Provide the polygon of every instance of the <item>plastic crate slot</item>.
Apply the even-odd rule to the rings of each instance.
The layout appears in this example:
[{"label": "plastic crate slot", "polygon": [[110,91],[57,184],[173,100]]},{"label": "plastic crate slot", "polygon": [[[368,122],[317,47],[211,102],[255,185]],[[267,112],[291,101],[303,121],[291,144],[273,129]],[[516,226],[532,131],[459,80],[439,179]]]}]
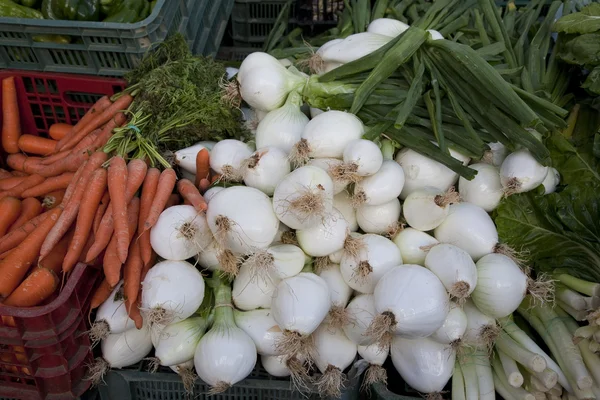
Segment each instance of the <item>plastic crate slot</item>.
[{"label": "plastic crate slot", "polygon": [[77,103],[93,105],[94,103],[102,97],[102,94],[97,94],[82,92],[75,92],[67,91],[64,94],[64,99],[70,103]]},{"label": "plastic crate slot", "polygon": [[53,62],[58,65],[77,66],[88,66],[88,63],[86,57],[84,57],[82,53],[76,51],[68,50],[48,50]]},{"label": "plastic crate slot", "polygon": [[98,63],[101,68],[112,69],[122,69],[124,70],[133,68],[134,66],[130,64],[125,54],[114,52],[98,52],[94,54]]},{"label": "plastic crate slot", "polygon": [[35,54],[32,49],[27,47],[5,46],[6,51],[8,55],[9,61],[18,64],[22,63],[29,64],[37,63],[39,62]]},{"label": "plastic crate slot", "polygon": [[123,41],[119,38],[115,37],[91,36],[87,39],[93,44],[99,44],[103,45],[107,44],[112,45],[122,45]]}]

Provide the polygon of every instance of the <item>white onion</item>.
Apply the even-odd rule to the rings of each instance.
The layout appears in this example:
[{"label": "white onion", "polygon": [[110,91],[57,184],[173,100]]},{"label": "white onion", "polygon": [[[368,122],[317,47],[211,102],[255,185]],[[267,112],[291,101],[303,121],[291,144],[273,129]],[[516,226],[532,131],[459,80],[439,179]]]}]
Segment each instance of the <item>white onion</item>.
[{"label": "white onion", "polygon": [[462,343],[477,348],[487,349],[491,345],[493,344],[499,330],[495,319],[481,312],[474,304],[471,300],[467,300],[463,305],[463,310],[467,318],[467,327],[463,336]]},{"label": "white onion", "polygon": [[373,20],[368,26],[367,32],[375,33],[391,37],[395,37],[406,31],[409,27],[409,25],[405,23],[395,19],[389,18],[381,18]]},{"label": "white onion", "polygon": [[340,264],[344,251],[343,249],[329,255],[329,259],[331,263],[338,264]]},{"label": "white onion", "polygon": [[219,256],[220,252],[215,241],[212,241],[203,251],[196,255],[196,259],[198,263],[202,268],[210,270],[214,270],[219,269],[220,265]]},{"label": "white onion", "polygon": [[431,339],[438,341],[439,343],[448,344],[454,343],[461,340],[467,328],[467,317],[463,309],[454,302],[450,302],[450,310],[442,326],[431,335]]},{"label": "white onion", "polygon": [[282,335],[282,331],[274,320],[270,309],[258,309],[260,310],[244,311],[234,310],[234,316],[236,325],[246,333],[254,342],[256,346],[256,350],[259,355],[273,356],[280,355],[275,346]]},{"label": "white onion", "polygon": [[441,224],[448,214],[450,204],[459,202],[458,193],[451,191],[445,193],[434,187],[425,187],[412,191],[406,198],[403,205],[403,212],[405,220],[412,228],[423,231],[428,231],[432,230]]},{"label": "white onion", "polygon": [[401,211],[401,205],[399,199],[395,198],[388,202],[377,206],[367,205],[362,205],[356,209],[356,218],[361,230],[367,233],[383,234],[391,232],[397,229]]},{"label": "white onion", "polygon": [[500,177],[502,185],[508,193],[520,193],[529,191],[534,189],[544,181],[548,172],[548,168],[540,164],[531,154],[528,150],[523,149],[509,154],[503,162],[500,168]]},{"label": "white onion", "polygon": [[404,169],[397,163],[391,160],[387,160],[382,163],[380,170],[374,174],[362,180],[355,185],[354,198],[358,205],[366,204],[374,206],[384,204],[398,197],[402,191],[405,181]]},{"label": "white onion", "polygon": [[175,164],[184,170],[194,175],[196,174],[196,159],[197,155],[202,149],[206,149],[210,152],[216,143],[211,141],[202,141],[191,146],[177,151],[174,153],[175,159]]},{"label": "white onion", "polygon": [[372,321],[376,314],[374,299],[374,296],[370,294],[359,294],[351,300],[346,309],[348,316],[350,320],[348,324],[344,325],[343,329],[348,338],[358,345],[367,346],[375,343],[376,339],[368,335],[367,336],[367,331],[372,322]]},{"label": "white onion", "polygon": [[151,333],[152,343],[155,348],[155,357],[160,364],[164,366],[171,366],[183,363],[194,358],[195,350],[200,340],[204,334],[208,326],[207,319],[200,317],[191,317],[187,319],[167,326],[161,330],[153,330]]},{"label": "white onion", "polygon": [[366,346],[358,346],[358,354],[366,361],[373,365],[378,365],[380,366],[384,364],[389,354],[389,345],[385,345],[383,349],[377,344],[373,344]]},{"label": "white onion", "polygon": [[338,42],[331,43],[326,46],[322,46],[317,52],[323,61],[330,63],[338,63],[343,64],[357,60],[362,57],[371,53],[383,46],[391,40],[392,37],[370,32],[363,32],[351,35]]},{"label": "white onion", "polygon": [[343,161],[338,159],[332,158],[314,158],[309,161],[306,165],[313,166],[320,168],[327,172],[333,182],[334,188],[333,186],[334,196],[346,190],[348,184],[352,182],[348,179],[344,179],[338,175],[339,176],[334,176],[333,171],[337,168],[343,165]]},{"label": "white onion", "polygon": [[287,377],[291,375],[290,369],[286,366],[286,356],[269,356],[261,355],[261,361],[262,365],[267,373],[272,376],[277,377]]},{"label": "white onion", "polygon": [[360,139],[364,132],[364,127],[360,119],[353,114],[335,110],[331,110],[323,113],[310,120],[303,131],[301,144],[303,143],[308,146],[308,155],[312,158],[342,158],[345,147],[352,141],[356,139]]},{"label": "white onion", "polygon": [[360,245],[357,255],[347,251],[343,254],[340,266],[342,275],[349,286],[361,293],[373,293],[378,282],[388,271],[403,263],[402,257],[399,248],[390,240],[382,236],[373,234],[366,234],[360,237]]},{"label": "white onion", "polygon": [[206,201],[208,205],[212,199],[216,194],[225,189],[224,187],[216,186],[209,188],[203,195],[205,201]]},{"label": "white onion", "polygon": [[203,301],[205,286],[201,273],[189,263],[184,261],[163,261],[154,265],[148,272],[142,283],[142,296],[141,307],[149,316],[150,322],[166,324],[183,320],[195,313]]},{"label": "white onion", "polygon": [[341,213],[333,207],[331,212],[325,216],[322,221],[311,227],[306,229],[297,229],[296,235],[299,245],[306,254],[315,257],[323,257],[342,249],[348,232],[348,224]]},{"label": "white onion", "polygon": [[210,244],[213,239],[212,234],[206,220],[206,216],[197,212],[193,206],[189,205],[177,205],[165,209],[160,215],[156,223],[151,229],[150,236],[151,244],[154,251],[161,257],[168,260],[185,260],[198,254],[206,248]]},{"label": "white onion", "polygon": [[238,274],[234,280],[232,296],[234,304],[238,309],[247,311],[259,308],[269,308],[271,303],[271,298],[275,289],[276,283],[269,277],[265,278],[256,274],[248,264],[243,264],[240,268]]},{"label": "white onion", "polygon": [[257,189],[241,186],[234,186],[222,190],[214,196],[207,211],[206,216],[211,230],[217,241],[235,253],[246,254],[251,252],[258,248],[266,248],[271,244],[278,230],[279,222],[273,210],[271,201],[269,197]]},{"label": "white onion", "polygon": [[335,264],[331,264],[318,273],[318,274],[326,283],[329,289],[331,305],[335,307],[341,307],[345,308],[352,294],[352,289],[346,283],[341,275],[340,266]]},{"label": "white onion", "polygon": [[394,243],[397,245],[401,252],[404,264],[414,264],[424,266],[425,259],[428,252],[431,247],[439,243],[437,239],[428,234],[409,227],[401,230],[393,239]]},{"label": "white onion", "polygon": [[124,299],[123,288],[123,281],[121,280],[115,287],[106,301],[103,302],[97,309],[95,321],[90,332],[90,337],[93,342],[105,338],[110,334],[118,334],[130,329],[135,328],[134,321],[130,319],[127,310]]},{"label": "white onion", "polygon": [[393,268],[380,279],[374,291],[374,300],[378,318],[383,316],[390,320],[389,325],[389,332],[409,338],[425,337],[430,335],[443,325],[449,310],[449,302],[448,295],[442,283],[432,272],[421,266],[404,264]]},{"label": "white onion", "polygon": [[428,29],[427,32],[429,32],[431,37],[431,40],[443,40],[444,38],[442,34],[439,31],[431,29]]},{"label": "white onion", "polygon": [[486,151],[486,152],[482,161],[486,162],[494,166],[499,168],[508,154],[508,150],[502,143],[498,142],[487,143],[490,150]]},{"label": "white onion", "polygon": [[245,185],[251,187],[258,189],[268,195],[272,195],[278,183],[291,171],[291,167],[285,152],[278,147],[268,146],[259,149],[253,153],[244,169],[243,178]]},{"label": "white onion", "polygon": [[472,180],[468,180],[463,177],[459,177],[459,192],[462,200],[476,205],[488,212],[493,211],[498,205],[504,195],[504,191],[500,181],[500,177],[498,168],[492,165],[483,163],[476,163],[469,166],[479,172]]},{"label": "white onion", "polygon": [[369,176],[374,174],[381,168],[383,160],[383,156],[379,147],[373,141],[362,139],[357,139],[348,143],[343,152],[343,160],[345,164],[354,168],[357,175],[362,176]]},{"label": "white onion", "polygon": [[554,168],[549,168],[547,175],[542,184],[543,185],[545,190],[545,194],[549,194],[555,192],[557,187],[560,182],[560,173]]},{"label": "white onion", "polygon": [[356,210],[353,205],[352,198],[347,191],[342,191],[342,192],[334,196],[333,205],[344,217],[348,224],[348,227],[351,232],[354,232],[358,230],[358,224],[357,219]]},{"label": "white onion", "polygon": [[223,175],[224,179],[235,181],[240,181],[242,172],[241,168],[245,160],[249,158],[253,151],[247,144],[237,140],[231,139],[226,139],[216,143],[210,154],[210,167],[216,172]]},{"label": "white onion", "polygon": [[435,229],[434,234],[435,238],[441,242],[452,244],[459,247],[468,252],[475,262],[483,256],[493,252],[498,242],[498,234],[494,223],[489,215],[482,208],[470,203],[457,203],[451,205],[448,215],[444,221]]},{"label": "white onion", "polygon": [[467,252],[456,246],[445,243],[434,246],[428,253],[425,260],[425,267],[432,271],[440,280],[444,285],[447,290],[453,298],[462,299],[468,297],[476,288],[478,280],[478,270],[470,256]]},{"label": "white onion", "polygon": [[125,367],[135,364],[139,362],[148,355],[152,348],[151,336],[149,327],[146,323],[141,330],[131,329],[119,334],[112,334],[102,341],[101,345],[102,355],[103,359],[113,368],[119,369]]},{"label": "white onion", "polygon": [[[327,173],[319,168],[311,166],[304,166],[293,171],[289,174],[277,185],[273,197],[273,208],[278,219],[292,229],[306,229],[316,225],[333,209],[333,182]],[[308,210],[307,204],[312,207]]]}]

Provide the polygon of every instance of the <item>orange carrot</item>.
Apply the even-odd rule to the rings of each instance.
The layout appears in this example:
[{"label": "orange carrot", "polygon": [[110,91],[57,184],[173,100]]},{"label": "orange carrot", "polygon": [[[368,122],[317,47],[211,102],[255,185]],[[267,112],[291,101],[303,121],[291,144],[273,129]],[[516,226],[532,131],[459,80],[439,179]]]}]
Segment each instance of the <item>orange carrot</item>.
[{"label": "orange carrot", "polygon": [[174,193],[170,195],[168,200],[164,208],[164,209],[181,204],[181,200],[180,196],[176,193]]},{"label": "orange carrot", "polygon": [[0,202],[0,237],[4,236],[10,227],[18,218],[21,212],[22,208],[22,204],[20,200],[16,198],[12,197],[4,197]]},{"label": "orange carrot", "polygon": [[133,100],[133,97],[129,94],[125,93],[100,114],[95,117],[79,130],[74,129],[74,135],[61,146],[56,148],[59,150],[62,149],[67,149],[75,147],[82,139],[96,129],[102,126],[112,119],[117,113],[128,108]]},{"label": "orange carrot", "polygon": [[81,176],[85,168],[84,168],[86,164],[85,162],[75,173],[75,174],[69,185],[65,190],[65,192],[62,200],[60,204],[65,205],[69,202],[79,182]]},{"label": "orange carrot", "polygon": [[12,174],[10,172],[0,168],[0,180],[12,177]]},{"label": "orange carrot", "polygon": [[69,229],[76,218],[79,210],[82,197],[88,186],[89,179],[94,171],[99,168],[107,159],[107,154],[103,152],[98,152],[92,155],[82,170],[81,174],[70,199],[64,207],[64,211],[59,220],[48,235],[41,248],[40,253],[40,259],[43,259],[53,248]]},{"label": "orange carrot", "polygon": [[99,206],[94,217],[93,225],[92,226],[93,232],[96,233],[100,224],[102,218],[108,206],[110,199],[110,197],[108,191],[106,191],[103,196],[102,198]]},{"label": "orange carrot", "polygon": [[123,267],[124,289],[124,295],[126,299],[126,308],[129,314],[130,313],[137,299],[139,289],[141,285],[140,282],[141,273],[144,265],[141,258],[139,250],[139,240],[132,240],[129,251],[128,259],[127,260]]},{"label": "orange carrot", "polygon": [[43,207],[46,211],[47,210],[51,209],[59,205],[62,201],[65,195],[65,190],[58,190],[49,193],[43,197],[42,202]]},{"label": "orange carrot", "polygon": [[19,108],[17,100],[17,94],[14,77],[11,76],[2,80],[2,113],[3,117],[2,122],[2,135],[1,140],[4,150],[8,153],[19,153],[18,141],[21,134],[20,118],[19,113]]},{"label": "orange carrot", "polygon": [[32,307],[40,304],[53,294],[57,288],[59,281],[55,273],[49,269],[37,267],[10,295],[3,303],[3,305],[21,307]]},{"label": "orange carrot", "polygon": [[46,178],[43,183],[22,192],[22,197],[39,197],[57,190],[66,189],[72,180],[75,174],[71,172],[67,172],[60,175],[53,177]]},{"label": "orange carrot", "polygon": [[50,253],[42,260],[38,262],[39,266],[53,271],[54,273],[59,274],[62,270],[62,266],[64,258],[67,253],[71,239],[75,230],[71,229],[58,243]]},{"label": "orange carrot", "polygon": [[[97,257],[106,247],[111,239],[114,229],[114,223],[112,207],[112,199],[103,216],[97,231],[96,232],[96,241],[88,253],[86,257],[87,262],[90,262]],[[142,184],[145,177],[147,168],[145,163],[141,160],[131,160],[127,167],[127,185],[125,193],[125,197],[127,204],[129,203]]]},{"label": "orange carrot", "polygon": [[16,230],[7,234],[0,238],[0,253],[3,253],[16,247],[20,243],[32,232],[37,228],[39,224],[43,222],[50,215],[50,211],[44,213],[39,215],[28,222]]},{"label": "orange carrot", "polygon": [[53,139],[58,141],[59,140],[63,138],[69,133],[70,133],[73,128],[73,126],[69,124],[63,123],[56,123],[52,125],[51,125],[49,129],[49,136]]},{"label": "orange carrot", "polygon": [[[128,120],[124,113],[118,112],[115,117],[108,122],[97,135],[92,145],[95,148],[99,148],[105,145],[108,141],[112,135],[112,131],[116,128],[121,126]],[[86,140],[84,138],[80,143],[80,144]]]},{"label": "orange carrot", "polygon": [[10,227],[7,232],[12,232],[19,228],[27,222],[42,213],[42,206],[39,200],[35,198],[31,197],[24,199],[21,203],[21,212],[19,216],[15,221]]},{"label": "orange carrot", "polygon": [[39,185],[44,182],[45,178],[39,175],[35,174],[27,177],[18,185],[6,191],[0,192],[0,198],[11,196],[14,197],[22,197],[22,193],[26,190]]},{"label": "orange carrot", "polygon": [[198,188],[202,179],[208,179],[210,176],[210,166],[209,153],[207,149],[203,148],[203,149],[199,151],[196,157],[196,179],[195,183]]},{"label": "orange carrot", "polygon": [[48,155],[55,151],[57,140],[49,139],[33,135],[25,134],[20,136],[18,143],[20,150],[26,153],[40,155]]},{"label": "orange carrot", "polygon": [[140,202],[140,216],[137,229],[139,237],[138,240],[140,243],[140,253],[144,264],[150,260],[152,249],[150,242],[150,232],[144,229],[144,224],[147,217],[154,197],[156,193],[160,172],[157,168],[150,168],[147,173],[143,184]]},{"label": "orange carrot", "polygon": [[75,227],[75,231],[67,253],[63,262],[63,272],[68,273],[76,264],[81,254],[90,234],[95,213],[107,186],[107,171],[103,168],[98,168],[92,174],[87,187],[81,201],[81,205],[77,217],[77,221]]},{"label": "orange carrot", "polygon": [[[143,325],[143,318],[140,311],[140,301],[136,301],[129,310],[128,313],[129,317],[133,320],[137,329],[142,329]],[[141,294],[137,297],[141,298]]]},{"label": "orange carrot", "polygon": [[21,176],[17,177],[11,177],[3,179],[0,180],[0,190],[3,190],[2,191],[11,189],[23,182],[23,180],[27,177],[25,176]]},{"label": "orange carrot", "polygon": [[116,156],[111,159],[109,169],[109,181],[108,188],[111,200],[112,208],[112,214],[114,222],[114,232],[117,243],[117,254],[122,264],[127,260],[128,246],[128,240],[129,234],[127,222],[127,202],[125,194],[127,181],[127,165],[124,159],[120,156]]},{"label": "orange carrot", "polygon": [[[114,287],[119,282],[120,278],[122,263],[120,261],[117,250],[118,246],[118,240],[116,237],[116,231],[107,248],[103,264],[104,273],[109,284]],[[133,238],[139,214],[139,204],[140,206],[139,198],[135,197],[128,205],[127,214],[127,222],[129,235],[127,239],[129,240],[128,247]],[[107,255],[110,258],[107,260]]]},{"label": "orange carrot", "polygon": [[[94,242],[94,233],[90,231],[90,233],[87,240],[77,261],[83,263],[85,263],[85,256]],[[95,261],[94,264],[96,264]]]},{"label": "orange carrot", "polygon": [[199,188],[200,193],[204,194],[210,187],[210,181],[207,179],[202,179],[199,184],[198,188]]},{"label": "orange carrot", "polygon": [[97,308],[108,299],[112,291],[112,287],[108,283],[105,278],[100,285],[93,294],[90,305],[90,311]]},{"label": "orange carrot", "polygon": [[180,179],[177,184],[177,188],[179,193],[184,199],[189,201],[191,205],[195,208],[198,213],[203,212],[207,210],[208,206],[206,202],[196,186],[190,181],[186,179]]},{"label": "orange carrot", "polygon": [[74,133],[80,129],[88,123],[98,115],[108,108],[112,103],[108,96],[103,96],[90,108],[78,122],[74,125],[72,130],[63,138],[59,140],[59,144],[57,146],[59,150],[69,138],[73,137]]},{"label": "orange carrot", "polygon": [[21,153],[12,153],[14,154],[9,154],[6,159],[7,166],[11,168],[10,169],[18,171],[24,171],[24,167],[25,163],[28,158],[27,156]]},{"label": "orange carrot", "polygon": [[176,172],[170,168],[164,170],[159,177],[156,194],[145,222],[144,230],[148,230],[152,228],[158,219],[159,216],[165,208],[176,183]]},{"label": "orange carrot", "polygon": [[152,250],[151,258],[149,262],[144,264],[144,265],[141,272],[140,282],[143,282],[145,278],[148,271],[156,264],[157,254],[153,251]]},{"label": "orange carrot", "polygon": [[21,171],[13,171],[11,172],[12,176],[17,177],[25,177],[29,175],[28,173]]},{"label": "orange carrot", "polygon": [[45,238],[57,221],[62,211],[59,207],[50,211],[48,217],[35,228],[4,260],[0,261],[0,297],[7,297],[21,282],[31,265],[36,259]]}]

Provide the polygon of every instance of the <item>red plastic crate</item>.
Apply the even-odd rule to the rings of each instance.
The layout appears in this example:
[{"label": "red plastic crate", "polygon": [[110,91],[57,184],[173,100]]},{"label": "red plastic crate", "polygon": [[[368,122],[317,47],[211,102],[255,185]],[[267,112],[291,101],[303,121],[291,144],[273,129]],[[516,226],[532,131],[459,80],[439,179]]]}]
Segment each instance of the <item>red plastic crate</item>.
[{"label": "red plastic crate", "polygon": [[[88,313],[92,294],[100,282],[101,275],[99,269],[79,263],[72,272],[61,291],[38,307],[26,308],[7,307],[0,304],[0,398],[31,400],[63,400],[79,397],[89,388],[89,382],[84,380],[87,365],[93,358],[87,333],[89,329]],[[10,70],[0,70],[0,80],[14,75],[16,85],[22,131],[24,133],[47,136],[48,129],[53,123],[60,122],[75,124],[100,97],[117,93],[125,87],[125,80],[98,77]],[[4,161],[1,153],[0,161]]]}]

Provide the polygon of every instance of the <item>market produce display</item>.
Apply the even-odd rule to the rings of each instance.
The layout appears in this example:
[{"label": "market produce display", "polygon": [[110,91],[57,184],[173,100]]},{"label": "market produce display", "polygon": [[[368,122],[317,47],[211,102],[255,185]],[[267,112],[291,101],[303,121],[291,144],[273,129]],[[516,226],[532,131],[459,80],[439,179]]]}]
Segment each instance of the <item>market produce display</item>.
[{"label": "market produce display", "polygon": [[[0,172],[0,300],[7,306],[32,307],[49,301],[78,262],[101,265],[105,280],[93,294],[90,337],[99,353],[86,378],[100,385],[107,371],[144,363],[152,373],[162,367],[177,372],[190,396],[198,378],[210,386],[210,394],[222,393],[247,378],[259,363],[273,377],[289,379],[295,390],[338,399],[349,384],[348,370],[362,370],[361,390],[368,394],[373,383],[386,384],[390,367],[413,389],[429,399],[594,399],[600,396],[600,111],[596,95],[598,3],[535,1],[519,9],[512,1],[501,10],[490,0],[386,1],[349,0],[336,27],[316,37],[300,41],[295,31],[283,38],[277,25],[263,49],[248,55],[237,69],[189,53],[184,38],[174,34],[127,75],[128,88],[112,97],[101,98],[76,125],[55,124],[47,139],[21,132],[14,79],[2,81],[2,145],[9,169]],[[83,10],[90,5],[82,1],[73,10]]]}]

